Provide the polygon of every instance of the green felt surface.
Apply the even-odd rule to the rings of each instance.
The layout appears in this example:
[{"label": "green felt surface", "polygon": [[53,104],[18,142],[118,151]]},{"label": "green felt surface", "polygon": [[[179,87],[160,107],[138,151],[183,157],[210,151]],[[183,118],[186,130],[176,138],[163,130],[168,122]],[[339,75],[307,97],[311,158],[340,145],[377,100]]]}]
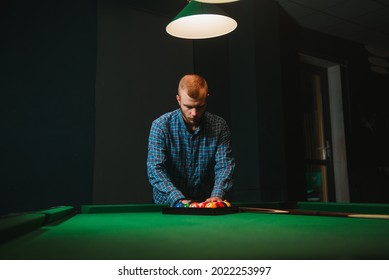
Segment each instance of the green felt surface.
[{"label": "green felt surface", "polygon": [[34,230],[40,227],[44,224],[46,217],[43,213],[25,213],[27,214],[22,214],[5,217],[0,220],[0,243],[2,243],[18,236],[22,235],[26,233]]},{"label": "green felt surface", "polygon": [[289,215],[249,213],[241,213],[217,216],[164,215],[159,212],[137,212],[135,213],[117,213],[79,214],[55,226],[45,226],[26,235],[0,245],[0,259],[387,259],[389,255],[389,220]]}]

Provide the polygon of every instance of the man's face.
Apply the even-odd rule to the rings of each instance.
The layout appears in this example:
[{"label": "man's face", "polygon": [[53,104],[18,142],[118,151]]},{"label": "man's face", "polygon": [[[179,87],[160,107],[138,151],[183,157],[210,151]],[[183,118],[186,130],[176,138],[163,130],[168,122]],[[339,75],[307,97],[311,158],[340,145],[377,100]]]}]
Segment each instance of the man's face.
[{"label": "man's face", "polygon": [[186,91],[181,91],[176,97],[178,103],[180,107],[185,123],[190,127],[194,129],[198,126],[201,119],[206,109],[206,105],[207,93],[205,89],[200,92],[200,93],[198,98],[192,98],[187,95]]}]

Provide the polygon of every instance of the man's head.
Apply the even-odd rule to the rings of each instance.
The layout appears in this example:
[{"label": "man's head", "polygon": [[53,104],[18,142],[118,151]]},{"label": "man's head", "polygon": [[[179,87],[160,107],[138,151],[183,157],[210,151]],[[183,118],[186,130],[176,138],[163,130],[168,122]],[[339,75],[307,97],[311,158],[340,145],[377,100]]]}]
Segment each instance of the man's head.
[{"label": "man's head", "polygon": [[206,103],[208,95],[208,86],[206,80],[202,77],[198,75],[194,74],[190,74],[185,76],[179,81],[178,92],[176,98],[179,105],[185,122],[188,128],[194,130],[198,127],[200,121],[205,112],[206,107]]}]

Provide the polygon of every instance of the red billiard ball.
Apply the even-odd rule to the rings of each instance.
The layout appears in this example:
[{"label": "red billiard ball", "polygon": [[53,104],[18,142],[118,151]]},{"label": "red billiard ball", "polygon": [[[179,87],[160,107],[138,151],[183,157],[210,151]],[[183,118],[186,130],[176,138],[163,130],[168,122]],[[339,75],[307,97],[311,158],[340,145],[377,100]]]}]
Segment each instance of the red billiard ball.
[{"label": "red billiard ball", "polygon": [[202,203],[198,203],[198,208],[205,208],[206,203],[204,202],[200,202]]},{"label": "red billiard ball", "polygon": [[220,202],[216,202],[216,206],[219,208],[224,208],[225,206],[225,204],[223,202],[219,201]]}]

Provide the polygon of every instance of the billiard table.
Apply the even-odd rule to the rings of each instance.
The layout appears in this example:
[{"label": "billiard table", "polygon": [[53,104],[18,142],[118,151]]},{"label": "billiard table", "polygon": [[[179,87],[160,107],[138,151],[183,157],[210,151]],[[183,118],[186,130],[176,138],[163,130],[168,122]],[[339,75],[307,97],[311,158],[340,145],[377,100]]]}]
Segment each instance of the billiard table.
[{"label": "billiard table", "polygon": [[[163,260],[220,259],[238,260],[245,259],[291,260],[312,259],[317,260],[332,259],[389,259],[389,220],[385,215],[389,214],[389,205],[375,204],[299,202],[291,204],[277,203],[231,203],[239,210],[235,213],[219,215],[211,214],[162,214],[165,205],[142,204],[136,205],[86,205],[79,207],[65,206],[4,217],[0,221],[0,259],[5,260],[29,259],[60,260],[72,259],[105,260],[140,260],[159,259]],[[355,218],[326,215],[326,213],[363,213],[384,214],[382,218]],[[303,212],[297,214],[244,210],[256,208],[277,209],[292,209],[309,210],[307,215]]]}]

